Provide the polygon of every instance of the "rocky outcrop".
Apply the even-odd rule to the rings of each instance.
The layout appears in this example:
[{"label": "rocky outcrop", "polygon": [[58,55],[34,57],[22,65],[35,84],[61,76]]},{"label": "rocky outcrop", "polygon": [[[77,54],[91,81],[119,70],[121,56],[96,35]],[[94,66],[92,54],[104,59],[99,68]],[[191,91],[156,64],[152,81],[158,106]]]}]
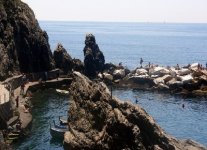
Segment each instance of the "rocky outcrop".
[{"label": "rocky outcrop", "polygon": [[71,57],[66,50],[62,45],[62,44],[59,43],[57,46],[56,50],[55,50],[53,55],[55,63],[55,67],[61,69],[65,75],[66,75],[72,71],[72,70],[82,72],[84,71],[84,66],[82,62],[78,59],[72,59]]},{"label": "rocky outcrop", "polygon": [[71,93],[68,123],[69,131],[65,133],[64,140],[64,148],[72,150],[85,149],[85,150],[94,149],[136,149],[149,150],[153,149],[158,150],[164,149],[165,150],[189,150],[193,149],[198,150],[202,150],[206,149],[192,141],[180,141],[168,135],[155,123],[154,119],[145,112],[145,110],[138,105],[134,105],[129,102],[121,101],[115,97],[111,97],[110,92],[104,83],[97,83],[93,82],[86,77],[75,71],[72,75],[73,80],[70,86],[70,93]]},{"label": "rocky outcrop", "polygon": [[56,50],[54,52],[54,59],[56,68],[62,69],[64,73],[65,74],[66,74],[70,71],[72,71],[73,63],[73,61],[71,57],[67,52],[66,49],[62,46],[63,45],[59,43],[57,46]]},{"label": "rocky outcrop", "polygon": [[48,41],[48,36],[46,32],[41,30],[33,12],[28,6],[28,5],[24,3],[19,0],[0,0],[0,63],[0,80],[2,80],[9,76],[23,72],[25,73],[30,72],[39,72],[49,70],[53,67],[52,55]]},{"label": "rocky outcrop", "polygon": [[111,64],[106,64],[103,73],[99,73],[98,77],[102,79],[105,79],[106,83],[112,83],[117,85],[115,86],[127,87],[145,90],[167,91],[171,93],[180,94],[190,96],[207,96],[207,82],[207,70],[202,68],[198,68],[199,64],[198,63],[194,63],[194,64],[183,67],[161,67],[157,65],[155,66],[146,66],[142,68],[138,68],[134,70],[130,71],[126,69],[122,66],[118,66]]},{"label": "rocky outcrop", "polygon": [[100,50],[97,44],[96,43],[95,36],[92,34],[87,34],[86,37],[85,42],[85,46],[83,51],[84,53],[84,60],[85,74],[90,77],[94,77],[100,72],[104,69],[105,59],[103,54]]},{"label": "rocky outcrop", "polygon": [[0,150],[12,150],[12,148],[5,143],[0,141]]}]

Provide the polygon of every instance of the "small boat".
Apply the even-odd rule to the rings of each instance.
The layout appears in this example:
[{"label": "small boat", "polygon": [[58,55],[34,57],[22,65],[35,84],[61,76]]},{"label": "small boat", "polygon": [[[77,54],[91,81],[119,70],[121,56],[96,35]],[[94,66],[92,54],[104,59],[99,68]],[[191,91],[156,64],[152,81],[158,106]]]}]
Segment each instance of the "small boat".
[{"label": "small boat", "polygon": [[54,127],[51,127],[51,124],[50,127],[50,133],[53,138],[56,138],[63,139],[64,137],[65,132],[69,130],[67,129],[62,129]]},{"label": "small boat", "polygon": [[54,126],[55,128],[62,129],[68,129],[68,126],[66,125],[57,125],[53,119]]},{"label": "small boat", "polygon": [[59,119],[60,125],[68,125],[68,121],[67,120],[62,118],[59,116]]},{"label": "small boat", "polygon": [[69,94],[69,91],[65,90],[56,89],[56,92],[62,94]]}]

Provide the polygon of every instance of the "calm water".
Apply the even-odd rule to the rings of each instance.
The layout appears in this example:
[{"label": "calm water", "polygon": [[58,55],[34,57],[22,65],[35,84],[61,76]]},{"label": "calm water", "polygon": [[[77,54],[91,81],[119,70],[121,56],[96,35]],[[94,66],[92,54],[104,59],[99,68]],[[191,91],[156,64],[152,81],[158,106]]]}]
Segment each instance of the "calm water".
[{"label": "calm water", "polygon": [[[120,62],[131,69],[136,67],[141,56],[147,64],[149,60],[150,62],[163,65],[175,65],[178,63],[182,65],[194,62],[199,62],[205,64],[207,60],[207,24],[163,24],[141,23],[103,23],[69,22],[40,22],[41,27],[46,30],[49,36],[50,44],[53,51],[58,43],[61,42],[68,51],[71,56],[83,60],[83,51],[85,36],[86,33],[92,33],[96,36],[96,40],[100,48],[103,52],[107,62],[119,63]],[[150,115],[154,117],[157,123],[168,133],[180,139],[190,138],[207,146],[207,98],[184,98],[162,93],[163,94],[143,91],[138,91],[130,89],[115,89],[113,94],[124,100],[129,100],[134,102],[137,97],[138,102]],[[20,150],[25,149],[45,150],[52,149],[62,149],[62,143],[57,141],[52,140],[49,131],[49,124],[54,118],[57,122],[58,115],[66,115],[68,107],[68,97],[65,97],[53,94],[54,92],[48,91],[46,92],[39,92],[33,101],[35,106],[32,113],[34,118],[32,133],[23,143],[18,143],[15,148]],[[185,109],[182,108],[182,104],[185,104]]]},{"label": "calm water", "polygon": [[[114,95],[118,97],[123,100],[130,101],[134,103],[137,98],[138,104],[142,106],[156,121],[166,132],[180,139],[186,139],[190,138],[206,146],[207,146],[207,98],[183,98],[179,96],[173,96],[169,94],[159,93],[155,93],[147,91],[141,91],[121,89],[114,90]],[[182,104],[186,105],[182,108]]]},{"label": "calm water", "polygon": [[68,96],[66,96],[60,95],[55,92],[55,90],[47,90],[45,91],[37,92],[32,100],[32,103],[34,107],[32,110],[33,120],[32,129],[31,133],[23,142],[17,143],[14,147],[14,149],[21,150],[62,150],[62,141],[58,141],[54,139],[51,138],[50,131],[50,124],[53,125],[53,119],[58,125],[58,120],[59,116],[67,116],[67,112],[69,107],[69,100]]},{"label": "calm water", "polygon": [[40,22],[41,27],[46,30],[50,38],[49,38],[52,50],[56,48],[57,43],[61,42],[66,49],[67,49],[71,56],[83,60],[83,51],[85,37],[86,33],[92,33],[96,36],[96,40],[100,48],[103,52],[106,58],[106,62],[110,62],[117,63],[122,62],[123,65],[127,66],[131,69],[136,67],[139,62],[140,57],[142,57],[146,64],[150,61],[151,63],[163,65],[175,65],[178,63],[184,65],[194,62],[199,62],[205,64],[207,60],[207,24],[178,24],[144,23],[117,23],[73,22]]}]

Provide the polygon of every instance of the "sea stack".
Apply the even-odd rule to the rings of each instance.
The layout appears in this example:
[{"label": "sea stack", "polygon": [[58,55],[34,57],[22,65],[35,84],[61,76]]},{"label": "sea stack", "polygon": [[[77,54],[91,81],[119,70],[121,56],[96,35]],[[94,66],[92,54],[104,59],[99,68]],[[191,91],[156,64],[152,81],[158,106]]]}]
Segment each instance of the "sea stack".
[{"label": "sea stack", "polygon": [[49,70],[53,68],[52,54],[50,48],[48,41],[48,36],[46,32],[42,31],[37,21],[33,12],[28,5],[24,3],[19,0],[0,0],[0,63],[0,80],[3,80],[9,76],[22,72],[26,73],[31,72],[39,72]]},{"label": "sea stack", "polygon": [[83,51],[84,53],[84,60],[85,74],[89,77],[94,77],[98,74],[97,73],[102,71],[104,67],[105,61],[104,54],[103,56],[102,50],[101,52],[97,43],[96,45],[96,40],[94,35],[92,34],[87,34],[86,37],[85,42],[85,46]]}]

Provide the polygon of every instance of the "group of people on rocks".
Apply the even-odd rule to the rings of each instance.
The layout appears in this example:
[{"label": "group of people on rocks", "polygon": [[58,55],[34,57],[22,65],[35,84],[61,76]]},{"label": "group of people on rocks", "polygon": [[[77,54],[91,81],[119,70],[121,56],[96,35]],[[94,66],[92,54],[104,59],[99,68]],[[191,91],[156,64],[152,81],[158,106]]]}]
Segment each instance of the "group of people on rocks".
[{"label": "group of people on rocks", "polygon": [[[202,66],[203,65],[199,63],[198,66],[198,70],[202,70],[207,69],[207,61],[206,63],[206,68]],[[140,58],[140,65],[141,69],[143,66],[142,65],[144,61],[143,58]],[[179,64],[176,65],[176,66],[177,71],[178,70],[180,69]],[[149,65],[149,69],[151,67],[151,63],[149,61],[148,67]]]}]

